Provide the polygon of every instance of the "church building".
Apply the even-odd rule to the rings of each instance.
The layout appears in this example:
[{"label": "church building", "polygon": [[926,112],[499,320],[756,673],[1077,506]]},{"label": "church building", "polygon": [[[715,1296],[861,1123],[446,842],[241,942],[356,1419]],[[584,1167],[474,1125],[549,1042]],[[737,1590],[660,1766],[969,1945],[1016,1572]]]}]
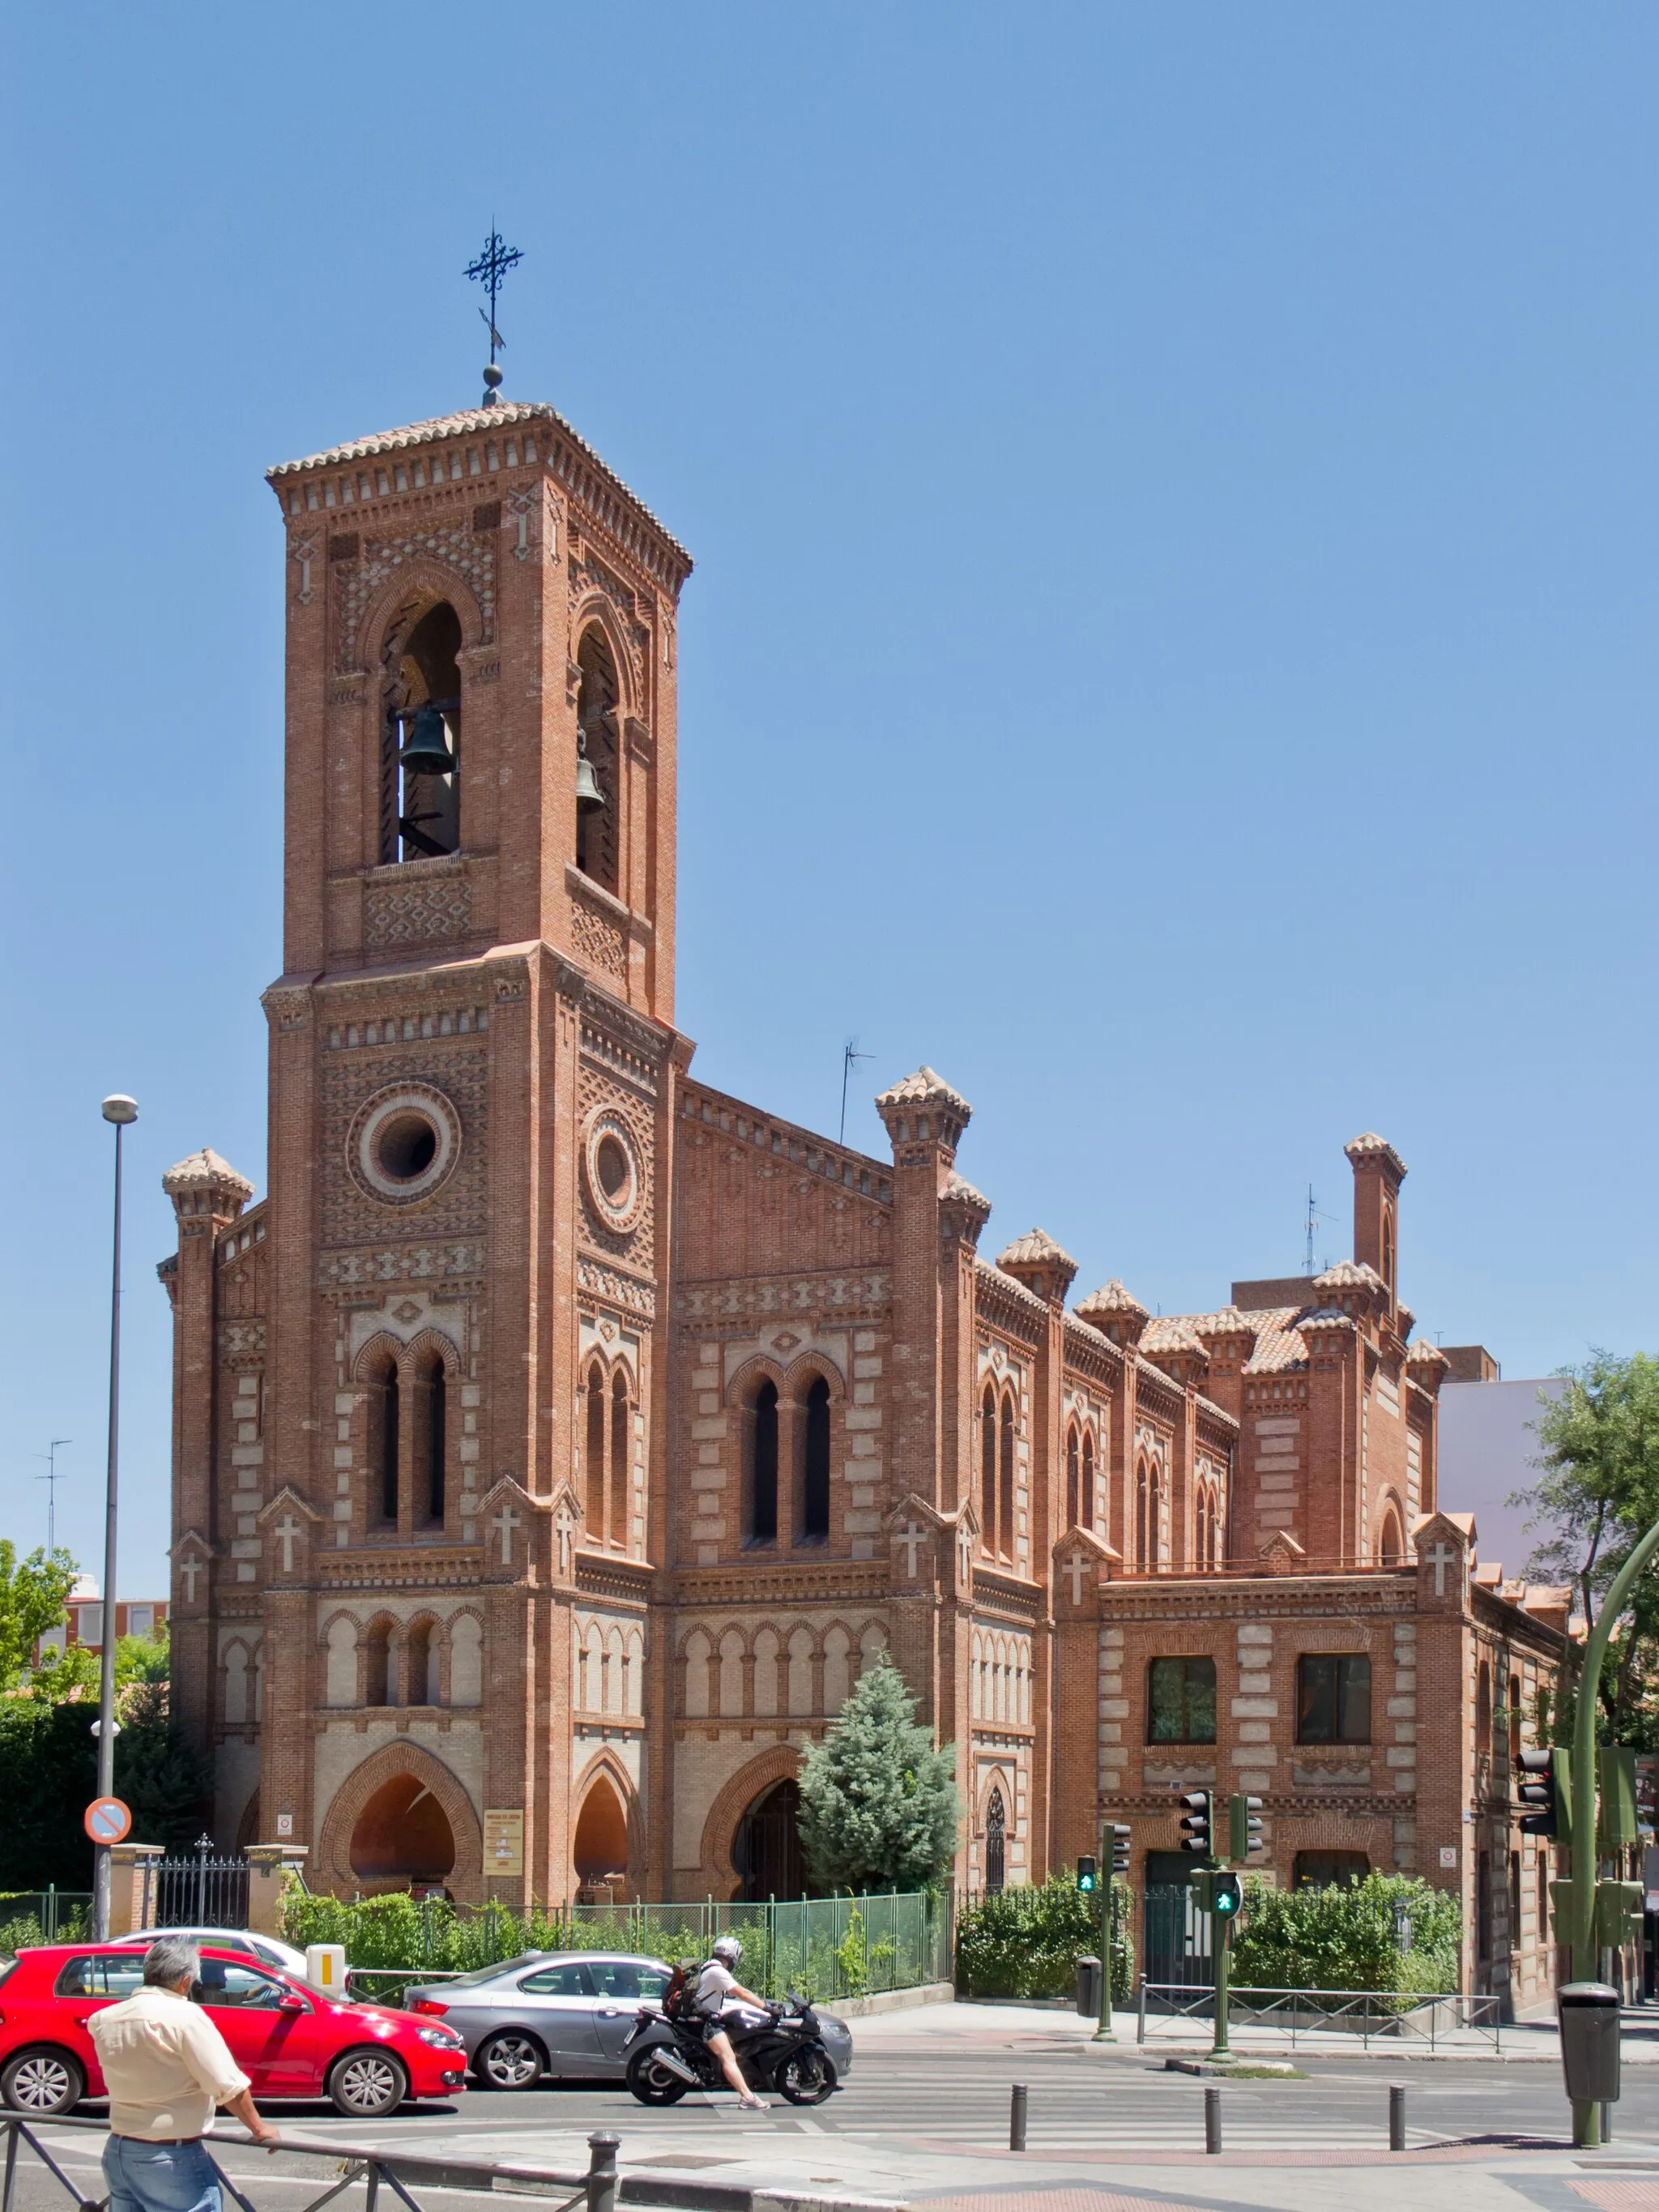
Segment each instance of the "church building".
[{"label": "church building", "polygon": [[268,1193],[206,1149],[168,1171],[179,1245],[160,1270],[174,1311],[173,1682],[176,1711],[216,1760],[218,1840],[302,1846],[313,1888],[442,1887],[460,1899],[799,1895],[794,1776],[861,1670],[889,1654],[956,1759],[966,1818],[956,1873],[963,1889],[1031,1882],[1095,1846],[1103,1820],[1131,1824],[1136,1886],[1178,1887],[1176,1794],[1202,1785],[1261,1796],[1271,1880],[1329,1881],[1366,1867],[1415,1871],[1464,1898],[1472,1985],[1541,1996],[1555,1967],[1544,1911],[1549,1856],[1516,1832],[1511,1763],[1565,1646],[1566,1595],[1503,1581],[1437,1484],[1437,1350],[1418,1340],[1397,1290],[1403,1162],[1379,1136],[1353,1140],[1353,1258],[1309,1279],[1237,1284],[1217,1311],[1157,1319],[1117,1280],[1073,1299],[1074,1261],[1040,1229],[981,1253],[991,1204],[957,1170],[971,1107],[927,1066],[879,1096],[889,1156],[872,1158],[704,1084],[675,1020],[676,637],[690,556],[551,407],[493,400],[479,409],[370,436],[269,471],[286,540],[286,833],[282,971],[264,994],[270,1038]]}]

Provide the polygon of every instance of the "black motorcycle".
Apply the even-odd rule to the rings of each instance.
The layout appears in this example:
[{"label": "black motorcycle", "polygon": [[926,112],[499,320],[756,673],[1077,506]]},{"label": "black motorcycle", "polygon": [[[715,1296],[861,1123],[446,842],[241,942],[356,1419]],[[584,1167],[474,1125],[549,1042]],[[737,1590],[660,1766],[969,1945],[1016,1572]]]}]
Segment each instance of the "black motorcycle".
[{"label": "black motorcycle", "polygon": [[[811,2002],[792,1992],[787,2001],[768,2003],[763,2020],[751,2013],[730,2014],[723,2022],[745,2080],[756,2089],[771,2088],[796,2106],[823,2104],[836,2089],[836,2073]],[[625,2078],[629,2091],[647,2106],[672,2106],[693,2088],[720,2090],[728,2086],[718,2063],[703,2039],[702,2021],[668,2016],[654,2008],[642,2006],[623,2046],[629,2051]]]}]

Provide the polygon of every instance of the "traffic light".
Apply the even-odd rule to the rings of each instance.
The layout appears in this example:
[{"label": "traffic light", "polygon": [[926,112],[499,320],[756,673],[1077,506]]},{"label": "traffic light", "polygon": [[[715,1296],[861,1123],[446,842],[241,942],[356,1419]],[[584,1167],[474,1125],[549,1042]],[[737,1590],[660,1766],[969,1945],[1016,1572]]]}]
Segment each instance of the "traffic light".
[{"label": "traffic light", "polygon": [[1619,1746],[1608,1746],[1599,1751],[1598,1852],[1610,1856],[1638,1842],[1635,1751]]},{"label": "traffic light", "polygon": [[1221,1919],[1230,1919],[1237,1914],[1243,1902],[1243,1882],[1238,1874],[1224,1869],[1201,1870],[1194,1875],[1192,1884],[1195,1898],[1201,1909]]},{"label": "traffic light", "polygon": [[1079,1893],[1088,1894],[1095,1892],[1097,1886],[1097,1863],[1094,1855],[1080,1854],[1076,1863],[1076,1888]]},{"label": "traffic light", "polygon": [[1261,1818],[1261,1801],[1260,1797],[1234,1793],[1229,1798],[1229,1857],[1235,1863],[1247,1863],[1251,1855],[1263,1849],[1262,1828]]},{"label": "traffic light", "polygon": [[1523,1778],[1518,1785],[1518,1796],[1524,1809],[1519,1825],[1522,1832],[1570,1844],[1571,1824],[1571,1756],[1567,1750],[1559,1748],[1522,1750],[1518,1761]]},{"label": "traffic light", "polygon": [[1115,1875],[1127,1879],[1131,1873],[1131,1848],[1132,1829],[1127,1824],[1114,1824],[1111,1829],[1112,1843],[1112,1870]]},{"label": "traffic light", "polygon": [[1183,1853],[1207,1857],[1212,1854],[1213,1797],[1210,1791],[1191,1791],[1182,1795],[1179,1801],[1183,1809],[1181,1823],[1181,1849]]},{"label": "traffic light", "polygon": [[1640,1881],[1603,1879],[1596,1882],[1595,1903],[1595,1927],[1597,1947],[1617,1949],[1630,1942],[1640,1942],[1644,1929],[1644,1887]]}]

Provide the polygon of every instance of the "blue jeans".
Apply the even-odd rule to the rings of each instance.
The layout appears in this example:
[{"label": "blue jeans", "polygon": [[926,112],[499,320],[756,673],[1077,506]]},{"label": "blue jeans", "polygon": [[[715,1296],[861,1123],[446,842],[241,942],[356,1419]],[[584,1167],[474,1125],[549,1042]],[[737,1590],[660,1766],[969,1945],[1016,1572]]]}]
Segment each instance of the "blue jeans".
[{"label": "blue jeans", "polygon": [[112,2136],[107,2140],[102,2160],[103,2173],[110,2191],[110,2212],[222,2212],[222,2195],[217,2174],[202,2141],[163,2144]]}]

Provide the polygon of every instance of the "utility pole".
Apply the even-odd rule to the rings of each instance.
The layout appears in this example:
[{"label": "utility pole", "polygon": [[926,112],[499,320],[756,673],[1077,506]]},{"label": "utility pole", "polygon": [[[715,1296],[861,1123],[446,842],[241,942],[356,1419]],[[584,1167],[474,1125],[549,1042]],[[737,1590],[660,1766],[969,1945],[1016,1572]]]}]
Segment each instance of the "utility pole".
[{"label": "utility pole", "polygon": [[36,1479],[48,1484],[48,1514],[47,1549],[48,1559],[55,1550],[55,1483],[58,1479],[55,1468],[55,1450],[73,1443],[72,1439],[52,1439],[46,1453],[33,1455],[39,1459],[44,1459],[48,1464],[48,1474]]}]

